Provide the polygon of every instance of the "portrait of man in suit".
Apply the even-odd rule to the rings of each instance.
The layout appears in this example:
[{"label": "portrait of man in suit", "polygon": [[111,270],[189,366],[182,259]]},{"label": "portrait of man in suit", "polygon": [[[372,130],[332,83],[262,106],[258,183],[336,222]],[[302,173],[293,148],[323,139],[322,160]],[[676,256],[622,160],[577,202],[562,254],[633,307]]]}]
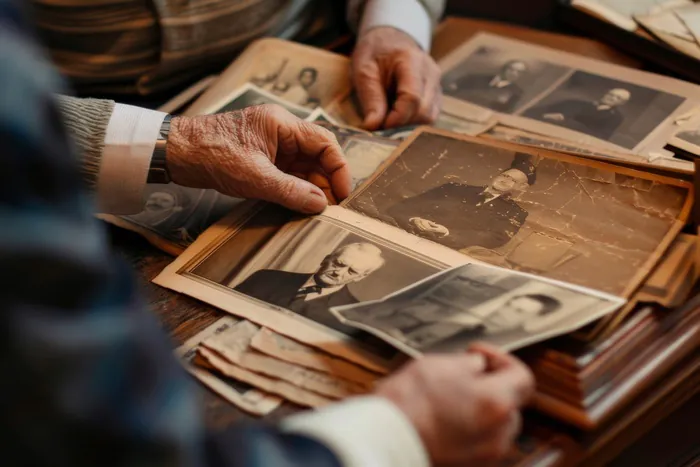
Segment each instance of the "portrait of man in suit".
[{"label": "portrait of man in suit", "polygon": [[266,269],[255,272],[233,289],[236,291],[267,302],[274,305],[286,308],[321,324],[347,334],[352,334],[352,329],[342,325],[329,311],[329,307],[353,304],[358,302],[347,286],[365,279],[384,265],[384,260],[381,249],[373,244],[365,242],[363,243],[353,243],[341,246],[325,257],[316,272],[302,273]]},{"label": "portrait of man in suit", "polygon": [[624,122],[624,116],[620,110],[633,97],[629,90],[622,88],[614,88],[608,90],[601,98],[593,101],[587,101],[579,99],[568,99],[546,106],[527,111],[526,114],[539,120],[555,124],[590,135],[603,140],[609,140]]},{"label": "portrait of man in suit", "polygon": [[498,248],[508,243],[518,232],[528,216],[528,212],[510,197],[513,192],[525,190],[536,181],[535,167],[529,155],[519,153],[515,156],[510,168],[497,175],[488,186],[478,186],[452,182],[430,189],[423,193],[403,200],[388,209],[387,213],[402,229],[419,236],[436,242],[457,250],[477,246],[489,249]]},{"label": "portrait of man in suit", "polygon": [[470,74],[442,84],[446,94],[456,98],[464,100],[504,113],[512,112],[520,100],[523,94],[523,90],[518,83],[528,71],[528,67],[525,62],[518,60],[512,60],[505,63],[497,74],[493,75],[485,74]]}]

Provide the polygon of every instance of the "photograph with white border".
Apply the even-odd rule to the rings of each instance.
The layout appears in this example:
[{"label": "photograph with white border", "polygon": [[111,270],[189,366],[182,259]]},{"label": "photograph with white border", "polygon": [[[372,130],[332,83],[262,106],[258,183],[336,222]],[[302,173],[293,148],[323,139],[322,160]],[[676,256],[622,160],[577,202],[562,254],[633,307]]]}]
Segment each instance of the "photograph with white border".
[{"label": "photograph with white border", "polygon": [[332,313],[345,324],[372,333],[410,355],[415,356],[425,353],[464,351],[472,342],[487,342],[507,350],[514,350],[559,335],[573,331],[616,310],[626,302],[623,298],[528,274],[480,264],[466,264],[434,275],[400,291],[383,300],[332,308]]}]

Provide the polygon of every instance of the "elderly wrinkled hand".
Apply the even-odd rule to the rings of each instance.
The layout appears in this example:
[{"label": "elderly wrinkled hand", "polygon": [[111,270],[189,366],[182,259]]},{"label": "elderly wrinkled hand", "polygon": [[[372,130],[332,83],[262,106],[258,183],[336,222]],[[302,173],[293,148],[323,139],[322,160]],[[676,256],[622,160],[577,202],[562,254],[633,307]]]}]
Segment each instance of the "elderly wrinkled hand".
[{"label": "elderly wrinkled hand", "polygon": [[390,400],[406,415],[416,429],[428,452],[432,465],[480,465],[499,461],[509,452],[521,426],[520,408],[528,401],[534,390],[534,378],[525,365],[515,358],[493,347],[482,344],[474,344],[466,354],[433,355],[424,357],[411,363],[398,373],[386,379],[377,389],[377,394]]},{"label": "elderly wrinkled hand", "polygon": [[328,182],[335,198],[341,200],[349,196],[351,184],[350,172],[334,134],[321,127],[301,120],[279,106],[262,105],[235,112],[191,117],[177,117],[172,119],[167,149],[167,168],[173,182],[188,187],[213,189],[230,196],[270,201],[300,212],[311,214],[321,212],[328,204],[327,197],[321,189],[307,180],[321,174]]},{"label": "elderly wrinkled hand", "polygon": [[375,130],[383,126],[389,128],[414,124],[431,123],[437,119],[441,104],[440,70],[433,60],[408,34],[391,27],[377,27],[366,32],[359,40],[352,57],[352,74],[354,85],[364,113],[364,125],[367,129]]}]

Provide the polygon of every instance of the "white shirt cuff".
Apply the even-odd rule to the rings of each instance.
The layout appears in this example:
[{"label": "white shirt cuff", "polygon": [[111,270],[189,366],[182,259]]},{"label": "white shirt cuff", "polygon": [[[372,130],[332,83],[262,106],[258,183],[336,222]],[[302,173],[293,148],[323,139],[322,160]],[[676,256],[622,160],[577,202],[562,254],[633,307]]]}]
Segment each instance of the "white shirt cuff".
[{"label": "white shirt cuff", "polygon": [[369,29],[381,26],[388,26],[401,30],[409,35],[426,51],[430,50],[432,34],[432,26],[430,17],[424,6],[417,0],[369,0],[366,4],[360,28],[360,36]]},{"label": "white shirt cuff", "polygon": [[121,104],[116,104],[106,130],[105,145],[98,175],[96,191],[99,211],[103,213],[116,214],[134,214],[142,211],[144,192],[154,148],[163,121],[167,113]]},{"label": "white shirt cuff", "polygon": [[290,417],[282,422],[282,430],[302,434],[320,441],[335,453],[344,467],[430,467],[428,455],[416,430],[402,412],[385,398],[368,396],[351,399],[314,412],[308,412]]}]

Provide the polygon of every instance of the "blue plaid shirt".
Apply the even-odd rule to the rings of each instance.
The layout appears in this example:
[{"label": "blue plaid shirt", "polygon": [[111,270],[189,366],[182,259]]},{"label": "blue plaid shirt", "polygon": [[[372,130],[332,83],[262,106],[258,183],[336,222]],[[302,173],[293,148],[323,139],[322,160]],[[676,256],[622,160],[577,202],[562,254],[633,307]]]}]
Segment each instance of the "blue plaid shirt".
[{"label": "blue plaid shirt", "polygon": [[77,163],[51,95],[60,89],[60,81],[44,60],[26,20],[13,0],[0,0],[0,261],[1,281],[0,345],[2,349],[0,393],[3,433],[0,443],[3,465],[100,466],[306,466],[336,466],[338,461],[327,448],[309,439],[260,425],[239,426],[221,433],[208,432],[202,425],[202,415],[191,382],[172,355],[172,350],[157,321],[142,308],[128,269],[110,253],[102,227],[92,216],[92,203],[80,177]]}]

